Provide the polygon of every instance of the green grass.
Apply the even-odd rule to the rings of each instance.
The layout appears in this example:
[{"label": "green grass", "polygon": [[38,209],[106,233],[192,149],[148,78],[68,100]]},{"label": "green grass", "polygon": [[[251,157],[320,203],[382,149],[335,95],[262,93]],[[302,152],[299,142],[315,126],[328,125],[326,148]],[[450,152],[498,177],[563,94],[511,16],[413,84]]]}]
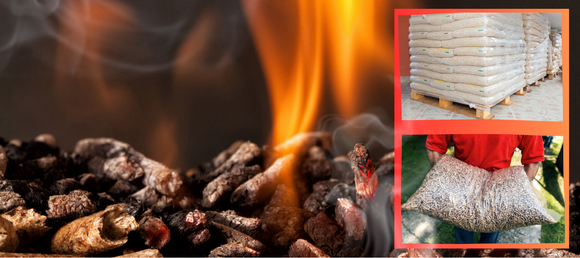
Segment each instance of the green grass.
[{"label": "green grass", "polygon": [[555,162],[561,148],[563,140],[563,137],[555,137],[550,148],[546,149],[545,154],[545,159],[536,178],[542,187],[541,188],[542,193],[545,197],[547,202],[547,208],[554,210],[562,215],[563,215],[557,223],[548,225],[542,225],[542,233],[540,241],[543,243],[563,243],[565,240],[565,223],[566,217],[565,212],[564,191],[563,193],[564,185],[563,179],[555,165]]},{"label": "green grass", "polygon": [[404,135],[403,137],[401,174],[402,176],[401,180],[402,184],[401,195],[401,204],[405,203],[415,191],[419,188],[425,177],[431,168],[431,166],[428,160],[425,144],[427,136],[425,135]]},{"label": "green grass", "polygon": [[[401,204],[405,203],[420,186],[426,175],[431,168],[428,159],[425,146],[426,135],[403,135],[402,158],[402,174]],[[545,196],[547,203],[547,207],[554,210],[563,215],[564,215],[563,179],[555,166],[555,161],[563,141],[562,137],[555,137],[550,148],[546,149],[545,154],[546,159],[541,165],[536,178],[537,182],[541,185],[541,192]],[[562,216],[558,223],[542,226],[541,237],[540,241],[543,243],[563,243],[565,230],[564,226],[565,216]],[[454,234],[454,227],[448,223],[442,222],[437,228],[437,233],[425,242],[432,243],[450,244],[457,243]],[[516,151],[512,159],[511,165],[521,165],[521,153]],[[447,154],[452,155],[454,154],[453,146],[448,150]],[[481,234],[476,233],[475,237],[477,242]]]}]

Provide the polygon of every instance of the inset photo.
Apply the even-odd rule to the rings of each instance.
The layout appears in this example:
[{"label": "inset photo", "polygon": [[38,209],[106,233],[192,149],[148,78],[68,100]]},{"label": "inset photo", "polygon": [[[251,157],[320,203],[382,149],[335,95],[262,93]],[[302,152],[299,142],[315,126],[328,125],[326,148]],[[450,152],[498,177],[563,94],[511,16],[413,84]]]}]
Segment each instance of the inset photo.
[{"label": "inset photo", "polygon": [[563,137],[557,136],[483,134],[451,134],[447,135],[403,135],[401,174],[401,204],[402,244],[476,244],[513,243],[565,243],[566,236],[565,193],[568,189],[564,183],[567,172],[563,170]]},{"label": "inset photo", "polygon": [[417,9],[416,15],[398,15],[398,44],[402,120],[496,119],[505,120],[562,121],[564,117],[563,95],[564,91],[562,73],[566,71],[562,34],[567,32],[567,18],[563,21],[563,13],[556,10],[552,12],[517,12],[509,10],[500,10],[496,13],[465,12],[426,14]]}]

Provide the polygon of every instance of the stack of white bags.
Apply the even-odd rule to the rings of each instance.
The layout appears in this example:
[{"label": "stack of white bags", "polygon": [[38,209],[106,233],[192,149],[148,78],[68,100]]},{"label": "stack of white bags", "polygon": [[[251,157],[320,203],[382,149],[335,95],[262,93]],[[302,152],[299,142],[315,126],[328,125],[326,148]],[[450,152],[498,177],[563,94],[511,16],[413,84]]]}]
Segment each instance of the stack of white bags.
[{"label": "stack of white bags", "polygon": [[[451,13],[449,14],[415,15],[410,17],[409,39],[411,67],[411,87],[413,92],[430,95],[480,108],[494,105],[512,94],[526,85],[524,69],[527,49],[523,24],[522,13]],[[543,70],[544,74],[546,70],[546,62],[544,62]]]},{"label": "stack of white bags", "polygon": [[551,55],[547,54],[551,51],[551,46],[552,42],[549,40],[550,24],[547,17],[538,13],[523,13],[523,24],[524,28],[526,45],[528,46],[525,68],[525,78],[527,84],[531,84],[546,76],[546,71],[548,70],[548,66],[551,62]]},{"label": "stack of white bags", "polygon": [[552,66],[554,68],[550,71],[548,71],[548,74],[555,74],[559,71],[561,66],[562,66],[562,40],[561,33],[560,31],[556,29],[552,29],[549,36],[552,43],[552,50],[551,54],[552,58]]}]

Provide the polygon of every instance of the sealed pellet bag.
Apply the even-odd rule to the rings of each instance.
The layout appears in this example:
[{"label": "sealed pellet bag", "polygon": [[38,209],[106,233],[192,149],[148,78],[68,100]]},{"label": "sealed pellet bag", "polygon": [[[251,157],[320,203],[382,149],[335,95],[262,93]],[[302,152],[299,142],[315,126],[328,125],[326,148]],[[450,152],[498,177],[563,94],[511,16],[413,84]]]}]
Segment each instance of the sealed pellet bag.
[{"label": "sealed pellet bag", "polygon": [[453,38],[453,34],[452,31],[439,31],[437,32],[429,32],[427,36],[428,39],[439,40],[449,40]]},{"label": "sealed pellet bag", "polygon": [[467,74],[477,75],[482,76],[488,76],[497,74],[514,69],[518,69],[523,67],[527,63],[522,60],[522,61],[515,62],[490,66],[454,66],[452,69],[454,73]]},{"label": "sealed pellet bag", "polygon": [[502,80],[508,79],[513,77],[520,73],[523,73],[523,68],[519,68],[521,69],[516,69],[504,72],[499,74],[488,76],[481,76],[462,74],[443,74],[437,73],[436,77],[430,77],[434,78],[452,82],[459,83],[475,84],[477,85],[488,86],[496,83]]},{"label": "sealed pellet bag", "polygon": [[476,104],[480,106],[489,106],[497,104],[500,101],[510,95],[505,92],[507,91],[502,91],[490,96],[479,96],[458,91],[449,90],[436,86],[419,83],[411,82],[411,89],[418,90],[422,93],[430,95],[448,100],[455,102],[469,105],[470,104]]},{"label": "sealed pellet bag", "polygon": [[534,30],[540,31],[542,30],[542,26],[534,20],[524,20],[523,25],[525,30],[536,29]]},{"label": "sealed pellet bag", "polygon": [[428,22],[425,16],[426,15],[411,15],[409,21],[411,25],[422,24],[428,24]]},{"label": "sealed pellet bag", "polygon": [[437,31],[441,31],[441,27],[438,25],[422,24],[418,24],[416,25],[412,25],[409,27],[409,31],[412,32],[426,32]]},{"label": "sealed pellet bag", "polygon": [[461,47],[453,49],[453,54],[457,56],[503,56],[509,54],[513,54],[517,53],[524,52],[524,48],[516,48],[494,47]]},{"label": "sealed pellet bag", "polygon": [[437,79],[432,79],[429,81],[429,85],[436,88],[449,91],[453,91],[455,89],[454,84],[454,83]]},{"label": "sealed pellet bag", "polygon": [[476,37],[485,37],[506,38],[507,33],[501,30],[495,28],[489,27],[476,27],[474,28],[465,28],[461,29],[453,30],[453,37],[455,38]]},{"label": "sealed pellet bag", "polygon": [[412,32],[409,34],[409,38],[410,40],[421,39],[428,39],[428,32]]},{"label": "sealed pellet bag", "polygon": [[446,222],[469,231],[478,232],[493,232],[540,224],[548,224],[557,222],[542,205],[531,184],[522,166],[511,167],[492,172],[469,165],[451,156],[443,155],[427,175],[420,187],[402,207],[403,209],[416,211]]},{"label": "sealed pellet bag", "polygon": [[453,17],[455,20],[459,20],[472,18],[483,17],[488,17],[493,18],[497,20],[517,26],[521,26],[522,24],[522,14],[520,13],[455,13],[454,12]]},{"label": "sealed pellet bag", "polygon": [[490,37],[469,37],[465,38],[455,38],[447,40],[441,40],[442,47],[450,48],[465,47],[481,46],[482,47],[501,47],[505,46],[507,41],[506,39]]},{"label": "sealed pellet bag", "polygon": [[411,75],[427,77],[433,79],[443,79],[443,74],[439,73],[426,69],[411,69],[410,72]]},{"label": "sealed pellet bag", "polygon": [[456,21],[450,23],[442,24],[441,27],[442,30],[455,30],[464,28],[475,27],[492,27],[501,30],[505,30],[508,25],[499,21],[492,18],[484,17],[480,17],[478,18],[473,18]]},{"label": "sealed pellet bag", "polygon": [[411,55],[410,60],[412,62],[416,62],[437,63],[450,65],[483,66],[488,66],[519,61],[524,60],[527,56],[523,53],[511,55],[501,56],[485,57],[471,56],[456,56],[449,58],[438,58],[427,55]]},{"label": "sealed pellet bag", "polygon": [[414,69],[427,69],[435,72],[444,73],[453,73],[453,66],[441,64],[435,64],[416,62],[411,62],[410,67]]},{"label": "sealed pellet bag", "polygon": [[502,81],[495,84],[488,86],[483,86],[471,84],[459,83],[454,83],[454,89],[458,91],[485,97],[494,95],[500,92],[511,88],[518,89],[524,87],[526,84],[523,73],[511,79]]},{"label": "sealed pellet bag", "polygon": [[415,40],[410,40],[409,42],[409,46],[412,47],[442,47],[442,45],[441,40],[420,39],[419,39]]},{"label": "sealed pellet bag", "polygon": [[439,48],[418,47],[411,47],[409,51],[411,55],[417,55],[424,54],[439,58],[450,57],[451,57],[455,54],[453,54],[453,49]]}]

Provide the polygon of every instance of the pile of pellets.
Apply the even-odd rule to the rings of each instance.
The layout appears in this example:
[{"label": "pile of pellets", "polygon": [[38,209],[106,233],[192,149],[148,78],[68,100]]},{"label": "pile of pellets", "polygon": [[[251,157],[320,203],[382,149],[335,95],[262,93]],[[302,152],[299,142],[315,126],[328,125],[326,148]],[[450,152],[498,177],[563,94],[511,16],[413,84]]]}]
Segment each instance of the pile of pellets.
[{"label": "pile of pellets", "polygon": [[[29,141],[0,139],[0,231],[5,232],[0,239],[0,256],[136,256],[141,257],[180,256],[304,256],[308,257],[349,256],[362,256],[365,252],[365,243],[369,243],[366,211],[356,204],[354,173],[347,155],[334,157],[329,152],[332,140],[328,132],[301,133],[276,146],[259,147],[251,142],[238,141],[209,161],[185,172],[180,172],[148,158],[126,143],[110,138],[81,139],[71,152],[60,150],[54,136],[46,134]],[[381,183],[378,196],[389,196],[385,199],[390,201],[393,182],[393,157],[392,152],[375,162],[376,171]],[[391,248],[380,253],[385,256],[393,249],[391,244]],[[392,214],[392,202],[386,210]]]},{"label": "pile of pellets", "polygon": [[406,203],[402,205],[402,209],[417,211],[427,215],[472,232],[494,232],[533,225],[554,223],[558,222],[549,215],[537,196],[522,166],[515,166],[491,172],[468,164],[448,155],[443,155],[427,175],[419,189],[412,195]]},{"label": "pile of pellets", "polygon": [[446,14],[412,15],[410,19],[409,36],[411,76],[411,87],[414,92],[432,94],[438,97],[464,104],[477,104],[483,106],[494,105],[509,96],[520,88],[525,86],[524,75],[525,54],[526,46],[524,40],[522,13],[448,13]]},{"label": "pile of pellets", "polygon": [[546,72],[551,65],[551,56],[549,55],[552,43],[549,39],[550,27],[550,23],[548,19],[545,15],[538,13],[523,13],[525,38],[526,44],[528,48],[525,67],[525,78],[527,84],[531,84],[546,76]]}]

